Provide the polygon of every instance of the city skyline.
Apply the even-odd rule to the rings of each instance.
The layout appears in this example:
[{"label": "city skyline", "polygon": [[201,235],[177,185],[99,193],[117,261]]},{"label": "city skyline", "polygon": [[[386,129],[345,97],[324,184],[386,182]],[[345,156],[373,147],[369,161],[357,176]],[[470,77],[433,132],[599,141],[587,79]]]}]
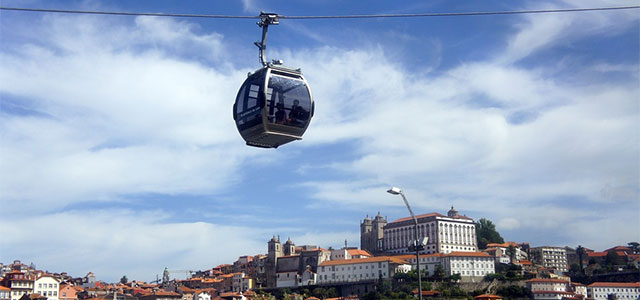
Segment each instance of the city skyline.
[{"label": "city skyline", "polygon": [[[52,270],[92,271],[100,278],[117,281],[123,268],[136,270],[127,276],[151,281],[161,269],[196,269],[236,260],[238,256],[266,253],[266,242],[273,234],[292,238],[296,243],[341,247],[345,241],[359,247],[359,221],[378,212],[392,220],[409,216],[401,199],[384,192],[393,185],[403,189],[416,214],[447,211],[451,206],[475,220],[491,219],[505,240],[535,244],[602,249],[640,239],[640,183],[639,32],[638,8],[627,10],[494,16],[368,19],[356,20],[281,20],[280,25],[270,27],[267,56],[302,70],[314,94],[316,113],[303,139],[273,150],[247,147],[234,126],[231,111],[236,94],[248,73],[260,68],[255,42],[261,37],[255,20],[109,16],[0,11],[0,131],[0,205],[4,212],[0,220],[0,261],[36,261]],[[288,1],[189,2],[189,6],[174,1],[2,1],[1,6],[59,9],[241,15],[253,16],[264,10],[292,16],[401,13],[503,11],[637,5],[632,1],[561,1],[460,3],[409,1],[400,5],[377,0],[366,4],[329,1],[291,5]]]}]

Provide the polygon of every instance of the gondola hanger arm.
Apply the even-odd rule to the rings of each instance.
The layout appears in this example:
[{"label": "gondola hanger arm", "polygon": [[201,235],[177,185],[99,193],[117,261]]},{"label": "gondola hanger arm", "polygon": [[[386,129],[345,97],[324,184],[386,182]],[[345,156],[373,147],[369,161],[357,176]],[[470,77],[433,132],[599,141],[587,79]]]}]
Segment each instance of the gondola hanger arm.
[{"label": "gondola hanger arm", "polygon": [[[261,20],[256,24],[262,28],[262,37],[261,42],[257,42],[253,43],[259,48],[259,56],[261,64],[266,67],[269,63],[267,62],[266,53],[266,48],[268,28],[269,25],[279,25],[279,21],[280,17],[277,13],[269,13],[261,12],[260,15]],[[274,59],[273,64],[282,64],[282,62]]]}]

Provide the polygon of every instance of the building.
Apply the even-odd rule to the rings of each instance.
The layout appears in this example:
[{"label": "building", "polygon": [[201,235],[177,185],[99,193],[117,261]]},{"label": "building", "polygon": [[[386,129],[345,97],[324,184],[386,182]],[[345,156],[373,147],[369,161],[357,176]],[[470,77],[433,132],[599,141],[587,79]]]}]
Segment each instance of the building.
[{"label": "building", "polygon": [[396,272],[408,272],[412,267],[405,261],[396,257],[384,256],[377,257],[345,260],[340,260],[326,261],[320,264],[317,274],[318,274],[317,280],[318,284],[330,284],[369,281],[392,278]]},{"label": "building", "polygon": [[543,246],[541,247],[534,247],[530,249],[531,254],[533,262],[543,266],[548,269],[552,269],[561,274],[568,271],[568,266],[566,253],[566,249],[562,247]]},{"label": "building", "polygon": [[360,225],[361,231],[361,249],[365,250],[374,255],[380,255],[384,253],[383,240],[384,232],[384,228],[387,224],[387,219],[382,217],[379,211],[377,215],[372,221],[367,215]]},{"label": "building", "polygon": [[264,264],[265,268],[266,287],[294,287],[303,283],[303,276],[309,277],[304,279],[305,285],[308,285],[310,278],[314,278],[306,271],[309,270],[313,273],[317,273],[318,265],[331,259],[331,251],[312,245],[297,246],[289,239],[282,245],[279,239],[274,236],[268,243],[268,251],[267,258]]},{"label": "building", "polygon": [[[420,254],[420,269],[422,273],[426,276],[433,276],[437,268],[442,265],[442,257],[445,255],[438,253],[434,253],[432,254]],[[412,269],[416,269],[416,256],[413,254],[404,254],[406,255],[393,256],[406,261],[412,265]]]},{"label": "building", "polygon": [[566,298],[575,297],[575,293],[570,291],[570,282],[566,280],[558,279],[545,279],[537,278],[535,279],[527,280],[526,283],[527,288],[532,292],[535,300],[560,300]]},{"label": "building", "polygon": [[[528,260],[528,254],[521,249],[520,245],[514,242],[506,242],[501,244],[495,243],[491,243],[487,244],[487,249],[482,251],[488,253],[494,257],[497,263],[508,264],[512,263],[516,263],[522,260]],[[511,256],[509,252],[511,246],[513,250],[513,262]]]},{"label": "building", "polygon": [[8,282],[8,286],[11,290],[10,300],[16,300],[20,299],[23,295],[28,294],[33,294],[34,288],[34,280],[33,276],[24,273],[20,271],[15,270],[5,274],[5,283]]},{"label": "building", "polygon": [[161,290],[157,290],[155,291],[149,292],[138,296],[138,300],[179,300],[181,299],[181,295],[179,293]]},{"label": "building", "polygon": [[10,300],[11,294],[11,289],[7,287],[0,285],[0,300]]},{"label": "building", "polygon": [[243,293],[254,288],[254,279],[244,273],[234,273],[233,276],[233,282],[232,291],[234,292]]},{"label": "building", "polygon": [[60,300],[78,300],[77,291],[77,289],[70,285],[66,284],[62,285],[60,285],[59,296],[58,296]]},{"label": "building", "polygon": [[482,280],[486,275],[495,273],[495,261],[493,257],[486,253],[482,252],[452,252],[442,256],[442,265],[445,271],[445,276],[450,276],[456,274],[460,274],[462,281],[473,281]]},{"label": "building", "polygon": [[[447,253],[464,251],[465,252],[477,252],[477,245],[476,228],[473,219],[459,214],[452,206],[446,216],[436,213],[423,214],[416,216],[418,223],[418,238],[428,238],[427,244],[423,253]],[[411,241],[415,239],[414,232],[415,225],[412,217],[406,217],[391,222],[384,226],[382,247],[384,252],[391,254],[410,253],[408,246]]]},{"label": "building", "polygon": [[58,300],[59,298],[58,293],[60,289],[60,281],[52,276],[53,275],[45,274],[40,276],[35,280],[34,285],[34,292],[47,297],[48,300]]},{"label": "building", "polygon": [[623,300],[635,300],[640,299],[640,282],[627,283],[605,282],[596,282],[587,286],[587,291],[588,297],[592,298],[596,300],[608,300],[610,296],[608,295],[615,295],[614,299]]}]

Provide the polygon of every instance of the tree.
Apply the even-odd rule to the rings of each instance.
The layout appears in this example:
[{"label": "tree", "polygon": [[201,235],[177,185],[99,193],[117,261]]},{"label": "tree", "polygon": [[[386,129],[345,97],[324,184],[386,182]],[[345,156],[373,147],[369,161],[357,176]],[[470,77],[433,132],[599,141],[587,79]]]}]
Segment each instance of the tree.
[{"label": "tree", "polygon": [[495,226],[489,219],[481,218],[476,224],[476,231],[478,247],[481,249],[486,249],[487,244],[492,243],[504,243],[504,239],[501,236],[496,230]]},{"label": "tree", "polygon": [[635,254],[640,254],[640,243],[636,242],[629,242],[627,245],[630,247],[634,255]]},{"label": "tree", "polygon": [[128,282],[128,279],[126,275],[125,275],[120,279],[120,283],[125,284]]}]

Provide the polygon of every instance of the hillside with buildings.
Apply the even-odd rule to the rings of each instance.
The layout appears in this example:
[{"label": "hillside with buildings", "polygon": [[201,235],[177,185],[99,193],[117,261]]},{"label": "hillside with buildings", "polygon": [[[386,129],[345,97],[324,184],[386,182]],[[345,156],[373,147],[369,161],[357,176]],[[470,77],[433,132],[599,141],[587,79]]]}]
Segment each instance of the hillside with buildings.
[{"label": "hillside with buildings", "polygon": [[[417,272],[418,266],[424,282],[423,293],[429,297],[470,297],[490,293],[519,298],[527,297],[540,300],[613,299],[640,299],[640,274],[638,270],[640,255],[637,243],[596,251],[581,246],[574,248],[563,246],[531,245],[526,242],[487,243],[481,249],[478,244],[477,223],[471,218],[460,214],[452,207],[445,215],[434,212],[417,216],[390,221],[379,213],[372,219],[366,216],[360,223],[361,249],[346,246],[340,249],[324,248],[318,245],[297,245],[289,238],[283,243],[279,236],[273,236],[266,243],[266,254],[243,255],[233,262],[198,271],[189,271],[190,277],[183,280],[172,278],[171,273],[176,271],[165,269],[162,278],[149,283],[123,278],[119,283],[106,283],[99,280],[90,272],[83,277],[74,277],[64,272],[55,273],[39,270],[33,264],[27,265],[17,260],[12,263],[0,265],[0,300],[162,300],[263,299],[269,295],[281,297],[295,295],[300,298],[364,297],[368,299],[402,297],[417,293]],[[425,243],[417,249],[410,247],[416,236]]]}]

